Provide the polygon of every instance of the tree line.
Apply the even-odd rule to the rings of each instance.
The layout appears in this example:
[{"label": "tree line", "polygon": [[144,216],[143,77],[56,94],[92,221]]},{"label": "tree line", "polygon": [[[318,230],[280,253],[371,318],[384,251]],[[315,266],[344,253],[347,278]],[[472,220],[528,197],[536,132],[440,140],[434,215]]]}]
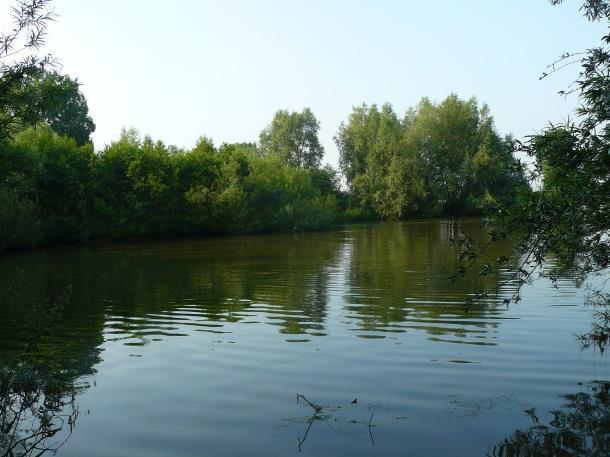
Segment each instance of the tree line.
[{"label": "tree line", "polygon": [[335,139],[341,157],[339,170],[321,164],[325,152],[319,138],[320,123],[308,107],[299,112],[278,111],[259,137],[258,142],[214,145],[211,140],[203,136],[191,150],[168,145],[126,129],[117,140],[95,151],[90,136],[96,130],[78,81],[58,72],[52,56],[40,56],[39,48],[44,43],[48,24],[55,17],[50,0],[18,0],[12,10],[13,26],[10,33],[0,36],[0,250],[44,244],[82,241],[91,239],[311,230],[327,228],[345,220],[474,215],[515,200],[520,191],[529,189],[513,155],[513,140],[499,137],[487,106],[451,95],[438,105],[425,98],[400,119],[390,104],[354,107],[346,122],[341,124]]},{"label": "tree line", "polygon": [[96,151],[90,139],[95,127],[77,80],[53,71],[40,70],[25,75],[18,83],[6,87],[22,109],[6,106],[0,115],[12,121],[3,125],[0,137],[0,249],[95,239],[314,230],[331,227],[339,222],[356,219],[394,219],[407,217],[476,215],[515,198],[527,186],[512,152],[512,139],[498,136],[489,109],[474,99],[462,100],[453,94],[437,105],[425,98],[400,119],[390,104],[356,106],[334,138],[340,153],[340,171],[322,164],[324,149],[319,140],[319,122],[308,107],[299,112],[278,111],[255,143],[215,144],[203,136],[192,149],[177,148],[138,134],[136,130],[124,130],[116,141]]}]

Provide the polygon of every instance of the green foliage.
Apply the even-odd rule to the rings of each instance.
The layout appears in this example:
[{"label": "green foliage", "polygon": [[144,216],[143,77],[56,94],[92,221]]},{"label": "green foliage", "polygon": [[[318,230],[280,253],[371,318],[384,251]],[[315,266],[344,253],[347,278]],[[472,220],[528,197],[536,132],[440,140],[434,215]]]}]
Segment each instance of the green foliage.
[{"label": "green foliage", "polygon": [[347,124],[342,124],[336,137],[336,141],[340,151],[342,168],[357,202],[366,210],[371,211],[382,217],[399,218],[417,212],[419,200],[424,196],[422,173],[413,150],[407,149],[402,124],[389,104],[385,104],[380,111],[375,104],[368,109],[365,105],[355,108]]},{"label": "green foliage", "polygon": [[[536,271],[544,268],[544,274],[555,282],[561,277],[573,278],[581,283],[591,274],[607,274],[610,263],[610,115],[607,95],[610,91],[610,34],[602,37],[602,45],[577,54],[566,53],[543,74],[542,79],[568,65],[580,64],[581,68],[578,79],[570,85],[570,91],[579,95],[580,106],[577,110],[577,120],[551,126],[522,143],[517,141],[518,149],[531,157],[531,163],[525,171],[534,191],[523,193],[514,205],[502,204],[494,218],[487,219],[493,241],[510,238],[518,241],[515,256],[520,259],[520,264],[508,282],[519,286],[511,299],[520,301],[520,287],[528,283]],[[596,345],[602,352],[610,341],[610,296],[605,289],[607,282],[590,292],[589,303],[596,308],[592,331],[580,337],[583,346]],[[610,0],[584,0],[580,11],[591,21],[610,20]],[[462,257],[466,264],[461,271],[465,271],[487,246],[475,247],[467,240],[462,240]],[[488,265],[488,271],[495,271],[503,267],[506,256],[502,256],[493,264]],[[478,295],[483,298],[490,292],[483,290]],[[551,4],[559,4],[562,0],[552,0]]]},{"label": "green foliage", "polygon": [[330,167],[320,167],[324,151],[318,137],[320,124],[308,107],[299,112],[278,111],[269,126],[261,132],[258,145],[251,143],[224,144],[219,147],[203,136],[192,150],[184,150],[142,137],[134,130],[124,130],[119,139],[95,154],[89,137],[95,128],[77,80],[49,70],[52,61],[31,55],[14,63],[8,58],[21,51],[36,51],[43,40],[47,22],[54,18],[48,0],[18,0],[13,13],[15,26],[11,33],[0,37],[0,142],[0,201],[0,249],[86,239],[309,230],[329,227],[340,220],[358,220],[370,218],[400,218],[415,215],[457,215],[478,213],[485,207],[513,198],[520,176],[512,171],[514,160],[509,151],[510,141],[498,138],[486,107],[479,109],[475,100],[463,101],[452,95],[438,106],[426,100],[400,120],[390,105],[357,107],[336,135],[343,170],[350,192],[342,192],[340,175]]},{"label": "green foliage", "polygon": [[335,139],[340,152],[341,168],[357,204],[384,218],[400,218],[412,215],[454,215],[477,214],[500,201],[514,201],[518,187],[524,187],[524,180],[512,155],[512,142],[508,139],[501,139],[496,132],[487,106],[479,107],[475,99],[463,101],[453,94],[438,105],[424,98],[415,109],[410,109],[401,121],[387,103],[380,109],[375,105],[368,107],[364,105],[355,108],[346,123],[341,124]]},{"label": "green foliage", "polygon": [[9,247],[30,247],[35,245],[43,240],[43,234],[37,206],[28,200],[22,199],[11,189],[0,186],[0,252]]},{"label": "green foliage", "polygon": [[0,147],[0,199],[3,203],[0,213],[0,246],[4,248],[28,246],[42,242],[66,242],[96,238],[117,238],[147,236],[164,236],[309,230],[331,227],[339,218],[339,178],[330,167],[310,169],[286,165],[277,155],[260,155],[252,144],[223,144],[219,149],[203,136],[192,150],[181,150],[146,137],[142,140],[135,130],[124,130],[120,138],[96,154],[90,144],[79,146],[76,141],[42,127],[23,131]]},{"label": "green foliage", "polygon": [[[606,270],[610,265],[610,131],[607,95],[610,90],[610,37],[604,36],[600,47],[591,49],[578,55],[566,54],[560,58],[560,63],[581,65],[580,77],[571,86],[580,99],[577,122],[569,121],[563,124],[551,126],[520,145],[520,149],[532,158],[531,181],[540,184],[536,192],[526,196],[518,206],[505,209],[499,219],[499,230],[503,234],[516,233],[522,237],[522,251],[530,260],[527,264],[534,269],[541,265],[551,253],[555,259],[552,276],[576,268],[583,274]],[[606,0],[586,0],[580,10],[591,20],[610,19],[610,3]]]},{"label": "green foliage", "polygon": [[336,200],[333,194],[337,189],[325,188],[329,192],[325,194],[325,189],[314,185],[319,176],[315,173],[299,168],[285,166],[274,156],[267,158],[257,158],[251,161],[250,174],[244,178],[241,187],[243,195],[243,213],[241,225],[244,232],[257,232],[265,230],[276,231],[295,231],[317,229],[329,227],[334,223],[337,217],[337,209]]},{"label": "green foliage", "polygon": [[29,126],[36,126],[41,123],[48,126],[57,133],[74,139],[79,146],[91,142],[90,134],[95,130],[95,125],[88,114],[88,104],[79,89],[79,83],[68,76],[62,75],[56,72],[47,72],[37,68],[30,68],[15,75],[11,70],[0,74],[0,129],[0,137],[7,137],[19,129]]},{"label": "green foliage", "polygon": [[90,134],[95,130],[95,126],[88,114],[87,104],[77,81],[49,69],[56,67],[54,59],[49,55],[42,57],[38,55],[41,47],[45,42],[48,23],[54,20],[55,15],[50,5],[51,0],[15,0],[15,5],[9,9],[12,24],[7,28],[10,32],[0,34],[0,140],[5,140],[23,128],[43,123],[51,127],[55,132],[75,139],[80,146],[90,141]]},{"label": "green foliage", "polygon": [[[40,128],[35,131],[27,130],[17,135],[13,141],[4,143],[0,148],[0,187],[7,189],[4,195],[12,194],[24,205],[21,212],[37,213],[34,219],[42,222],[34,224],[33,228],[43,226],[44,237],[37,236],[32,239],[32,243],[44,239],[51,242],[73,240],[87,237],[82,221],[91,215],[88,210],[89,182],[89,175],[91,163],[94,158],[92,145],[78,147],[73,139],[58,136],[47,128]],[[24,245],[8,242],[8,237],[0,242],[6,246]],[[24,234],[32,232],[24,229]]]},{"label": "green foliage", "polygon": [[18,156],[28,156],[28,162],[26,170],[14,170],[13,175],[20,172],[24,180],[29,180],[31,188],[27,195],[38,204],[45,227],[46,237],[49,241],[66,241],[88,236],[83,230],[82,221],[93,216],[89,212],[88,204],[90,188],[90,179],[91,163],[94,159],[93,147],[89,145],[79,147],[73,139],[58,136],[49,129],[40,128],[35,131],[28,130],[17,135],[12,144],[12,154]]},{"label": "green foliage", "polygon": [[[42,125],[22,131],[0,147],[0,181],[7,204],[2,214],[6,222],[0,243],[5,247],[19,247],[43,242],[52,243],[101,238],[113,238],[311,230],[330,227],[338,221],[446,214],[456,215],[478,213],[484,208],[513,198],[523,179],[514,170],[515,161],[510,152],[510,139],[499,139],[486,108],[478,108],[476,101],[462,101],[453,95],[437,106],[425,100],[400,120],[390,105],[357,107],[337,135],[342,167],[350,192],[341,192],[341,177],[331,166],[320,167],[321,147],[317,148],[317,122],[307,108],[301,114],[280,112],[262,136],[260,147],[251,143],[226,144],[216,147],[210,139],[202,136],[193,149],[183,150],[139,135],[135,130],[124,130],[119,139],[95,154],[90,142],[80,146],[77,140],[54,132],[52,127]],[[300,137],[289,132],[296,125],[308,125],[315,140],[292,141]],[[30,226],[18,238],[12,231],[20,224]]]},{"label": "green foliage", "polygon": [[318,140],[319,123],[310,109],[305,107],[301,113],[281,110],[276,113],[270,125],[260,133],[260,144],[261,152],[265,154],[275,154],[279,156],[284,164],[311,169],[319,166],[325,150]]},{"label": "green foliage", "polygon": [[46,72],[40,71],[26,77],[22,82],[18,96],[25,101],[29,112],[26,117],[26,125],[28,120],[37,120],[45,123],[56,133],[73,138],[79,146],[91,142],[90,136],[95,129],[95,125],[88,113],[88,106],[84,96],[80,91],[78,81],[67,76],[54,72]]}]

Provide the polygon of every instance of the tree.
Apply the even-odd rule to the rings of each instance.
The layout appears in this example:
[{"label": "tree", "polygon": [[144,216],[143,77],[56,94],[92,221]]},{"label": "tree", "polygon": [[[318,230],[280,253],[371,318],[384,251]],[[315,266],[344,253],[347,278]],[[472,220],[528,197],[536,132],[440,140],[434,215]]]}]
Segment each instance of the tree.
[{"label": "tree", "polygon": [[50,6],[51,0],[18,0],[15,6],[10,9],[13,20],[11,32],[0,34],[0,140],[7,138],[23,122],[30,125],[36,123],[39,119],[36,112],[30,111],[29,98],[24,96],[21,87],[26,78],[39,74],[46,67],[53,64],[53,59],[49,56],[39,57],[38,52],[45,41],[48,23],[53,20],[54,14]]},{"label": "tree", "polygon": [[19,96],[22,100],[27,100],[28,119],[36,119],[46,123],[57,133],[74,139],[79,146],[91,142],[90,136],[95,129],[95,125],[88,113],[88,107],[86,99],[80,91],[78,81],[67,76],[54,72],[39,71],[25,78],[21,86]]},{"label": "tree", "polygon": [[290,112],[283,110],[277,111],[270,125],[260,133],[260,147],[263,154],[277,154],[284,163],[290,166],[306,168],[319,168],[324,152],[324,147],[319,143],[318,134],[320,126],[317,119],[309,108],[304,108],[302,112]]},{"label": "tree", "polygon": [[347,122],[342,123],[335,138],[340,154],[340,164],[355,203],[383,218],[400,218],[413,215],[452,215],[480,214],[483,210],[500,202],[513,200],[517,190],[525,184],[512,152],[510,138],[502,138],[497,134],[487,105],[480,107],[475,99],[461,100],[452,94],[438,105],[425,98],[414,108],[409,109],[401,121],[388,103],[379,108],[375,105],[355,107]]},{"label": "tree", "polygon": [[29,206],[28,201],[36,204],[45,233],[45,241],[65,241],[87,237],[83,222],[89,218],[94,219],[96,215],[92,214],[88,199],[92,190],[91,169],[95,158],[92,145],[88,144],[79,147],[73,139],[58,135],[51,131],[49,127],[41,127],[35,130],[28,129],[16,134],[14,140],[0,150],[0,162],[2,166],[0,172],[0,188],[18,197],[22,205]]},{"label": "tree", "polygon": [[398,117],[390,104],[386,103],[380,109],[374,104],[369,107],[365,104],[354,108],[347,123],[342,123],[335,138],[340,154],[340,164],[353,197],[360,206],[382,217],[397,218],[412,214],[418,210],[418,205],[424,197],[423,176],[421,168],[417,162],[415,152],[405,141],[405,126]]},{"label": "tree", "polygon": [[[523,260],[513,279],[522,285],[528,282],[534,272],[544,265],[550,277],[555,280],[565,274],[585,278],[589,275],[606,272],[610,264],[610,109],[607,101],[610,90],[610,34],[602,37],[600,45],[580,53],[566,53],[543,74],[543,78],[568,65],[580,65],[580,73],[569,92],[576,94],[580,103],[575,120],[551,126],[519,145],[519,150],[526,152],[533,161],[528,175],[535,191],[523,195],[518,205],[501,208],[495,219],[491,221],[495,224],[490,233],[493,239],[516,237],[519,241],[518,254]],[[602,349],[610,342],[610,293],[597,289],[588,300],[599,309],[597,313],[598,320],[589,334],[583,336],[584,345],[595,343]],[[610,21],[610,0],[584,0],[580,11],[591,21]],[[481,249],[473,249],[470,241],[464,239],[462,257],[470,266],[476,258]],[[550,0],[553,5],[561,4],[561,0]],[[518,290],[513,298],[516,302],[520,299]],[[494,267],[488,264],[484,269],[488,271]],[[482,289],[478,296],[488,293]]]}]

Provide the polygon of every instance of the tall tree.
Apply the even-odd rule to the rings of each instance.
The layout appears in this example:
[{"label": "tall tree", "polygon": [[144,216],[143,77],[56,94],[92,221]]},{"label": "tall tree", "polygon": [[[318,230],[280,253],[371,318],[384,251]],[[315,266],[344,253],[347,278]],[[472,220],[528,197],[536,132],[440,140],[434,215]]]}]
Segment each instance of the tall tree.
[{"label": "tall tree", "polygon": [[524,184],[512,153],[510,139],[501,139],[495,130],[489,110],[485,105],[480,107],[475,99],[461,100],[455,95],[451,95],[438,105],[424,97],[416,108],[410,108],[401,121],[388,103],[379,108],[375,105],[355,107],[347,122],[342,123],[335,138],[340,154],[340,164],[353,198],[356,203],[382,217],[397,218],[415,214],[434,215],[459,215],[479,213],[487,206],[514,199],[516,190]]},{"label": "tall tree", "polygon": [[78,81],[66,75],[62,75],[56,72],[46,72],[42,71],[26,77],[22,83],[18,96],[23,100],[27,100],[27,108],[28,114],[26,119],[34,119],[47,124],[57,133],[75,139],[78,145],[82,145],[91,142],[90,136],[95,129],[95,125],[88,113],[88,107],[86,99],[80,90]]},{"label": "tall tree", "polygon": [[373,104],[370,108],[365,103],[359,106],[354,107],[347,121],[340,124],[339,129],[334,139],[339,151],[339,161],[341,170],[345,177],[348,185],[352,191],[355,191],[353,181],[359,176],[365,174],[367,167],[367,158],[375,143],[376,139],[376,133],[378,129],[380,114],[377,105]]},{"label": "tall tree", "polygon": [[390,104],[384,104],[380,109],[375,105],[368,107],[364,104],[355,108],[346,123],[342,123],[335,138],[340,154],[340,164],[353,197],[362,207],[375,213],[382,217],[403,217],[416,211],[418,203],[424,196],[422,173],[412,149],[407,148],[402,122],[398,117]]},{"label": "tall tree", "polygon": [[259,137],[261,151],[265,154],[277,154],[286,165],[305,168],[319,168],[324,153],[324,149],[319,140],[318,135],[320,124],[309,108],[304,108],[302,112],[290,112],[283,110],[277,111],[270,125],[261,132]]}]

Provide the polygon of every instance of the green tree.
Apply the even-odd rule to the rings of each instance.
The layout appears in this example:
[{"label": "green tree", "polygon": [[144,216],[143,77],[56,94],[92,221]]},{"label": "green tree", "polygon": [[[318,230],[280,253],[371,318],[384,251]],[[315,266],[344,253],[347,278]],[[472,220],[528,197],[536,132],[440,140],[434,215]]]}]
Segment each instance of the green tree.
[{"label": "green tree", "polygon": [[410,117],[408,122],[407,141],[416,151],[418,159],[423,165],[427,197],[425,204],[431,214],[461,215],[479,213],[485,206],[514,193],[522,182],[521,176],[516,168],[517,163],[512,154],[512,142],[501,139],[495,130],[492,118],[486,105],[479,107],[476,99],[461,100],[455,95],[450,95],[438,105],[424,99]]},{"label": "green tree", "polygon": [[524,186],[523,177],[512,154],[511,138],[501,139],[495,130],[489,110],[486,106],[479,107],[476,99],[462,101],[455,95],[451,95],[438,105],[424,98],[416,108],[409,109],[401,121],[390,105],[385,103],[380,110],[375,104],[368,108],[365,104],[355,108],[346,123],[342,123],[335,138],[340,154],[340,164],[355,204],[384,218],[400,218],[413,215],[452,215],[479,214],[487,207],[495,205],[499,202],[514,200],[518,189]]},{"label": "green tree", "polygon": [[28,199],[20,196],[15,190],[0,185],[0,253],[8,248],[14,248],[31,247],[39,243],[44,240],[44,235],[40,218],[39,209],[35,203]]},{"label": "green tree", "polygon": [[320,126],[317,119],[309,108],[304,108],[302,112],[289,112],[285,110],[281,110],[276,113],[270,125],[260,133],[260,149],[263,154],[277,154],[284,163],[291,166],[311,169],[319,167],[324,153],[324,147],[319,143],[318,134]]},{"label": "green tree", "polygon": [[30,75],[25,78],[20,89],[20,98],[27,101],[28,119],[36,119],[47,124],[57,133],[75,139],[78,145],[82,145],[91,142],[90,136],[95,129],[95,124],[89,115],[87,102],[84,96],[80,91],[78,81],[67,76],[54,72],[37,72],[36,74]]},{"label": "green tree", "polygon": [[176,204],[173,195],[176,177],[173,154],[162,142],[155,142],[149,136],[141,140],[136,130],[123,130],[119,140],[110,144],[96,156],[96,165],[94,170],[95,206],[102,222],[101,230],[112,237],[131,236],[158,235],[172,232],[175,227],[172,215],[175,214]]},{"label": "green tree", "polygon": [[45,236],[48,241],[67,241],[89,238],[84,222],[96,216],[90,212],[89,202],[91,189],[91,174],[93,163],[95,158],[92,145],[78,146],[73,139],[59,136],[47,128],[31,129],[18,133],[10,147],[12,156],[27,156],[27,169],[15,170],[10,177],[13,181],[19,173],[32,184],[27,194],[33,201],[37,202],[46,232]]},{"label": "green tree", "polygon": [[417,211],[418,202],[424,195],[421,170],[416,161],[416,157],[412,149],[407,148],[403,126],[390,104],[384,104],[380,111],[376,105],[368,107],[364,104],[355,108],[347,123],[342,123],[335,138],[340,154],[340,164],[351,191],[359,205],[366,209],[370,209],[380,216],[393,218],[406,216]]}]

